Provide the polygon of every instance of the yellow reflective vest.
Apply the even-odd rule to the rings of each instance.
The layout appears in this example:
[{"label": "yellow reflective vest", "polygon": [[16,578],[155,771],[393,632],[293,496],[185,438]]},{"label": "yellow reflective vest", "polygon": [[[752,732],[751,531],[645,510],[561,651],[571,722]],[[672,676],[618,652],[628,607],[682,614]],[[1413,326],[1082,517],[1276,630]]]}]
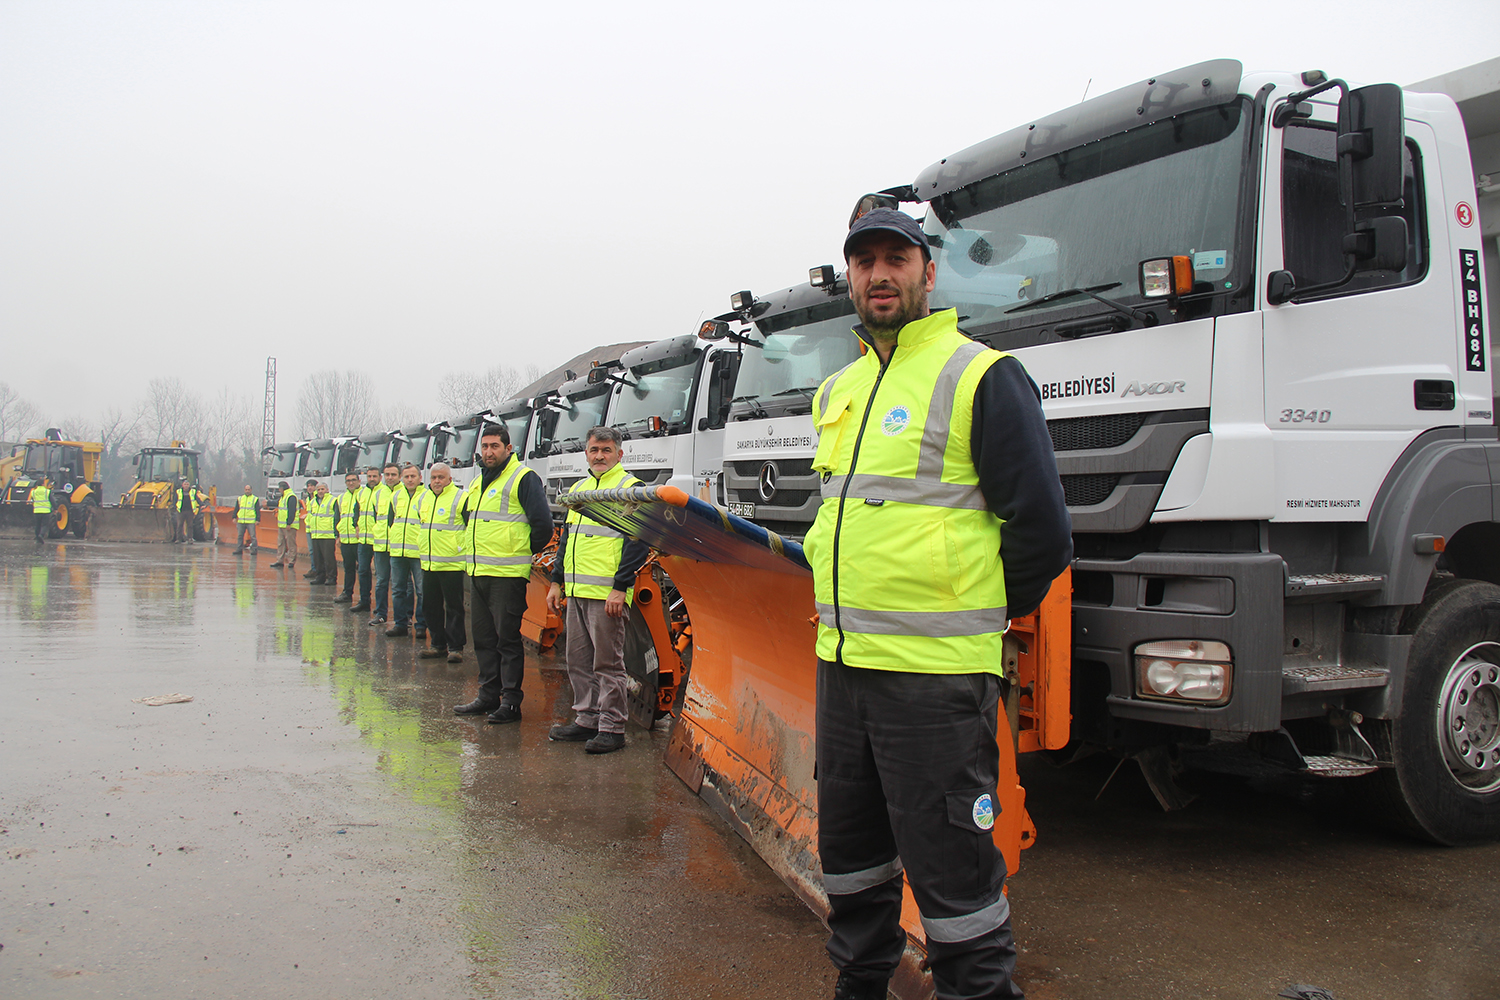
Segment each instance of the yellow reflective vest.
[{"label": "yellow reflective vest", "polygon": [[358,544],[357,507],[357,491],[347,490],[333,498],[336,536],[342,544]]},{"label": "yellow reflective vest", "polygon": [[814,399],[813,418],[819,437],[813,468],[823,475],[821,507],[803,546],[814,573],[818,625],[817,656],[856,667],[928,673],[1002,672],[1002,644],[1007,615],[999,520],[986,506],[970,449],[974,396],[981,376],[1004,355],[968,339],[957,330],[955,311],[946,310],[905,325],[887,365],[873,349],[823,382]]},{"label": "yellow reflective vest", "polygon": [[335,538],[335,511],[334,498],[328,494],[320,498],[315,496],[306,501],[306,527],[309,537],[313,539]]},{"label": "yellow reflective vest", "polygon": [[[619,570],[623,552],[624,536],[614,529],[586,517],[576,510],[570,508],[566,518],[566,540],[564,556],[564,592],[566,596],[599,599],[607,599],[614,586],[615,575]],[[640,480],[626,471],[622,465],[617,464],[600,477],[589,475],[575,483],[569,493],[588,490],[621,488],[640,484]],[[633,602],[633,586],[625,589],[627,605]]]},{"label": "yellow reflective vest", "polygon": [[415,491],[409,491],[403,484],[393,488],[390,510],[391,516],[388,532],[388,550],[391,557],[418,558],[420,554],[419,549],[420,527],[417,517],[421,495],[429,492],[424,485],[419,485]]},{"label": "yellow reflective vest", "polygon": [[388,535],[389,529],[388,518],[393,495],[393,490],[382,482],[369,490],[370,498],[367,511],[366,506],[361,505],[361,520],[374,552],[388,552]]},{"label": "yellow reflective vest", "polygon": [[355,526],[355,540],[358,544],[367,545],[372,544],[372,524],[373,520],[370,509],[372,503],[373,489],[367,485],[363,485],[355,492],[356,514],[357,518]]},{"label": "yellow reflective vest", "polygon": [[530,526],[519,496],[519,487],[524,476],[536,474],[513,454],[488,487],[484,487],[482,475],[474,480],[464,495],[460,508],[467,520],[464,530],[464,558],[466,571],[472,576],[529,577],[531,573]]},{"label": "yellow reflective vest", "polygon": [[37,485],[29,492],[28,497],[34,514],[52,514],[52,504],[51,487],[43,485]]},{"label": "yellow reflective vest", "polygon": [[182,503],[185,492],[190,502],[190,512],[196,516],[200,510],[196,487],[179,487],[173,489],[172,498],[172,511],[178,513],[182,512]]},{"label": "yellow reflective vest", "polygon": [[278,499],[277,510],[277,528],[296,528],[297,520],[300,504],[299,500],[295,493],[289,489],[282,492]]},{"label": "yellow reflective vest", "polygon": [[461,491],[451,481],[441,493],[434,493],[429,487],[417,496],[418,548],[422,571],[440,571],[463,570],[465,566],[463,551],[463,523],[460,515]]},{"label": "yellow reflective vest", "polygon": [[236,500],[236,520],[238,524],[248,525],[257,523],[259,512],[259,501],[257,496],[240,494]]}]

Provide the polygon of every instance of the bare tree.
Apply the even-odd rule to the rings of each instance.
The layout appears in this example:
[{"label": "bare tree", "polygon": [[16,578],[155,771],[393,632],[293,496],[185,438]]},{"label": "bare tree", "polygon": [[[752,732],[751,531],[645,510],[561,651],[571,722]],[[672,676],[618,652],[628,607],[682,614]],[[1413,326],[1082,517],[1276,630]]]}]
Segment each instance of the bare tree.
[{"label": "bare tree", "polygon": [[6,383],[0,381],[0,441],[17,441],[29,436],[33,436],[43,422],[40,412],[30,403],[21,397],[19,393]]},{"label": "bare tree", "polygon": [[146,397],[139,406],[139,428],[145,445],[165,445],[174,440],[182,440],[191,443],[201,441],[203,434],[203,406],[201,400],[178,378],[152,378],[148,384]]},{"label": "bare tree", "polygon": [[447,416],[478,412],[512,397],[521,387],[541,376],[536,364],[529,366],[524,374],[514,366],[498,364],[483,372],[457,372],[446,375],[439,386],[439,400]]},{"label": "bare tree", "polygon": [[349,370],[344,371],[324,370],[310,375],[304,382],[296,407],[299,436],[306,438],[319,438],[360,433],[376,425],[379,415],[378,400],[371,380],[365,372]]},{"label": "bare tree", "polygon": [[257,451],[260,427],[254,415],[251,397],[232,394],[226,386],[206,404],[199,482],[206,488],[211,484],[219,486],[222,495],[226,489],[231,496],[247,482],[258,489],[262,484],[263,474]]}]

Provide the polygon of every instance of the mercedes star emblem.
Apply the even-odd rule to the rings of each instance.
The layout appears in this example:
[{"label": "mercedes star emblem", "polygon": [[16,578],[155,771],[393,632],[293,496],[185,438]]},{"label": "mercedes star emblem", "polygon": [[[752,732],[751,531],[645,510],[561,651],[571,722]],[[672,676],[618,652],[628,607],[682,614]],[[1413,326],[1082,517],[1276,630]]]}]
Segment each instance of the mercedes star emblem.
[{"label": "mercedes star emblem", "polygon": [[758,493],[762,501],[770,502],[777,493],[777,468],[773,462],[766,462],[760,470],[758,477]]}]

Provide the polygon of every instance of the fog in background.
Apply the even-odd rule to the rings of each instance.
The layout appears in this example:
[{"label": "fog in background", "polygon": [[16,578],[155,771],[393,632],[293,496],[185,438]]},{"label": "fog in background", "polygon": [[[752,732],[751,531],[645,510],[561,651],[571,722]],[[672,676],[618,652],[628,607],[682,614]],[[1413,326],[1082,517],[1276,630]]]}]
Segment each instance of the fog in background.
[{"label": "fog in background", "polygon": [[201,447],[258,448],[266,356],[279,359],[278,439],[440,418],[598,344],[686,334],[742,287],[765,293],[804,280],[809,266],[835,262],[851,205],[861,192],[909,182],[930,162],[1030,118],[1171,68],[1214,57],[1240,58],[1248,70],[1320,68],[1355,82],[1413,82],[1493,57],[1500,46],[1500,2],[1152,6],[1109,2],[626,4],[100,2],[5,0],[0,22],[0,441],[58,423],[77,435],[157,444],[180,432]]}]

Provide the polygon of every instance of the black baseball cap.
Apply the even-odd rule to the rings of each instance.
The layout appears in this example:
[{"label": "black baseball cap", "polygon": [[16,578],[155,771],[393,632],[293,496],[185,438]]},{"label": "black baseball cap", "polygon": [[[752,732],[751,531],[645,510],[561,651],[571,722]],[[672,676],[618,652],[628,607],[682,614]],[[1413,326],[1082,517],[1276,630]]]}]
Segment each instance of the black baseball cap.
[{"label": "black baseball cap", "polygon": [[881,230],[893,233],[921,249],[925,260],[930,259],[930,245],[917,220],[899,210],[887,208],[875,208],[859,217],[850,228],[843,247],[845,261],[850,257],[851,245],[861,234],[874,230]]}]

